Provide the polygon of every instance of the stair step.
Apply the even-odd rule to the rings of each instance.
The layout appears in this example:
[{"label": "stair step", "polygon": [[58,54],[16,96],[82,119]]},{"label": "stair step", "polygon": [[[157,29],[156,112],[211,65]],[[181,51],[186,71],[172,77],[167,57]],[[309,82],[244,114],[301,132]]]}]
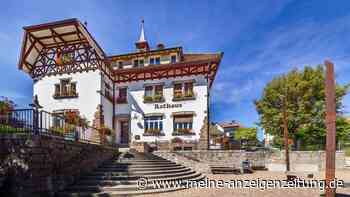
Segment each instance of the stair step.
[{"label": "stair step", "polygon": [[159,168],[166,167],[170,167],[183,166],[179,164],[175,164],[175,163],[173,164],[158,164],[146,165],[138,164],[122,165],[118,164],[112,165],[104,165],[100,167],[103,168],[107,168],[105,169],[112,168],[126,168],[124,169],[133,168],[154,168],[158,167]]},{"label": "stair step", "polygon": [[167,164],[176,163],[171,161],[166,160],[162,161],[137,161],[131,160],[129,161],[122,161],[107,163],[105,164],[147,164],[145,165],[150,164]]},{"label": "stair step", "polygon": [[[136,180],[142,177],[146,177],[144,176],[140,174],[141,175],[126,175],[122,176],[118,175],[119,176],[111,175],[102,176],[96,175],[86,175],[82,177],[82,179],[86,179],[107,180]],[[175,177],[184,175],[188,175],[196,173],[196,172],[191,170],[189,171],[176,173],[164,174],[152,174],[145,176],[148,178],[154,178],[171,177]]]},{"label": "stair step", "polygon": [[90,174],[90,175],[94,175],[96,176],[100,175],[101,176],[107,176],[112,174],[115,176],[119,176],[136,175],[141,175],[158,174],[174,173],[190,171],[192,169],[188,168],[180,168],[182,169],[164,170],[151,170],[145,171],[147,170],[141,171],[127,171],[129,170],[124,171],[120,171],[112,170],[106,171],[104,170],[96,171]]},{"label": "stair step", "polygon": [[101,172],[105,171],[108,172],[112,171],[119,172],[126,172],[130,171],[135,172],[152,171],[163,171],[172,170],[183,169],[187,167],[183,166],[179,165],[181,166],[159,167],[151,167],[135,168],[131,167],[127,168],[123,168],[117,167],[113,168],[111,167],[105,168],[101,167],[94,171],[97,172]]},{"label": "stair step", "polygon": [[[59,193],[58,197],[93,197],[129,195],[149,194],[174,191],[184,188],[179,187],[175,188],[165,188],[166,184],[163,184],[164,188],[154,189],[155,187],[152,181],[169,181],[200,180],[206,177],[205,176],[194,171],[187,167],[151,154],[139,153],[131,149],[126,152],[121,153],[119,159],[115,159],[105,162],[97,169],[89,174],[80,177],[80,180],[74,185],[66,188],[64,192]],[[148,182],[148,187],[142,190],[138,190],[138,180],[145,177]]]},{"label": "stair step", "polygon": [[[80,182],[76,185],[68,188],[67,191],[91,191],[95,192],[108,191],[132,190],[137,190],[138,188],[137,181],[107,181],[98,181],[94,180],[96,181],[84,181]],[[199,173],[194,174],[196,175],[188,176],[183,176],[182,178],[166,179],[155,179],[153,180],[149,179],[148,182],[148,188],[154,189],[155,187],[152,182],[152,181],[156,180],[159,181],[163,181],[167,180],[170,181],[191,180],[195,181],[204,179],[206,177],[205,176]]]},{"label": "stair step", "polygon": [[105,192],[94,193],[88,192],[75,192],[71,193],[67,192],[63,192],[58,195],[60,197],[108,197],[116,197],[134,195],[153,194],[158,193],[162,193],[175,191],[182,190],[180,189],[156,189],[152,190],[143,190],[127,191],[123,191]]}]

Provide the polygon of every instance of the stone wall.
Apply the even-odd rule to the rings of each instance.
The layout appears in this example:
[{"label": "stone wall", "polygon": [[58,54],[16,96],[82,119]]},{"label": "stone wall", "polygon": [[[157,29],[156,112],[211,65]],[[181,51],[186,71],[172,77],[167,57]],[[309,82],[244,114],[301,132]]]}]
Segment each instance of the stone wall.
[{"label": "stone wall", "polygon": [[117,149],[93,144],[69,141],[59,138],[45,136],[11,135],[6,135],[0,134],[0,196],[29,196],[53,196],[57,191],[61,190],[78,179],[80,175],[91,171],[105,161],[112,158],[117,153]]},{"label": "stone wall", "polygon": [[[324,170],[325,168],[325,151],[291,151],[290,154],[290,163],[291,171],[311,171],[309,172]],[[270,170],[276,171],[280,171],[285,169],[285,155],[284,151],[280,152],[274,152],[268,157],[267,166]],[[336,169],[343,169],[346,167],[346,163],[345,156],[344,152],[336,152]]]},{"label": "stone wall", "polygon": [[[210,173],[210,166],[213,165],[232,166],[237,168],[241,168],[242,161],[249,160],[253,166],[260,167],[266,167],[272,171],[285,171],[285,165],[284,152],[264,152],[260,151],[254,152],[249,152],[241,150],[196,150],[192,151],[178,151],[174,152],[170,151],[157,151],[153,153],[162,157],[182,164],[201,172],[205,172]],[[311,172],[324,170],[325,164],[325,155],[324,151],[294,151],[290,153],[291,171],[304,171]],[[336,157],[336,169],[343,169],[346,167],[345,156],[343,152],[337,152]]]}]

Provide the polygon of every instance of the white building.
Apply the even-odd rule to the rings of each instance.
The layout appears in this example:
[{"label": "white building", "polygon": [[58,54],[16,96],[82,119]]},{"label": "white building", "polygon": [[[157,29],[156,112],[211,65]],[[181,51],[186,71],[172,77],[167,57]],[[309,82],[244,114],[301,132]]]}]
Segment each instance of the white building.
[{"label": "white building", "polygon": [[25,27],[21,53],[19,64],[19,68],[29,74],[34,79],[34,92],[45,111],[53,113],[64,113],[68,110],[78,111],[80,115],[90,121],[93,126],[98,127],[104,126],[112,129],[115,136],[115,142],[122,145],[141,142],[155,143],[170,142],[175,138],[194,144],[192,148],[198,148],[200,142],[208,140],[206,128],[209,115],[209,93],[222,57],[223,53],[205,54],[193,54],[183,52],[182,47],[165,48],[163,44],[158,44],[155,49],[151,49],[146,39],[142,22],[140,39],[135,43],[137,52],[107,56],[88,31],[85,25],[81,24],[77,19],[69,19],[50,23]]}]

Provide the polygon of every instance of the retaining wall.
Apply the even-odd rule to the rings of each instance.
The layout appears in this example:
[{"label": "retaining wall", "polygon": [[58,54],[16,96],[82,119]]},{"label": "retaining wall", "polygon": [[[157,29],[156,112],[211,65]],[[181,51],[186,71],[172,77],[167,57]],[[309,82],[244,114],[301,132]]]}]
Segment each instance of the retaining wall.
[{"label": "retaining wall", "polygon": [[72,183],[81,175],[94,169],[103,162],[111,158],[117,153],[117,149],[109,147],[94,144],[90,144],[72,141],[68,141],[61,138],[45,136],[21,135],[10,134],[6,135],[0,134],[0,196],[52,196],[57,192],[63,189],[68,185]]}]

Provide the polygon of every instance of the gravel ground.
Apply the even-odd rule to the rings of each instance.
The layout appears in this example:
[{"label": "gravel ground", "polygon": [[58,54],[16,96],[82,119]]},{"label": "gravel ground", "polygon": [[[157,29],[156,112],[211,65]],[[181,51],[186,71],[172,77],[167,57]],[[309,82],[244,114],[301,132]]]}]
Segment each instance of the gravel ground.
[{"label": "gravel ground", "polygon": [[[170,197],[229,197],[235,196],[254,197],[273,197],[278,196],[307,197],[319,197],[320,193],[319,189],[315,188],[287,188],[267,189],[265,190],[248,188],[242,189],[234,188],[234,189],[225,187],[220,189],[214,188],[206,189],[208,188],[194,188],[173,192],[156,194],[148,195],[141,195],[147,197],[159,197],[163,196]],[[286,176],[283,172],[278,172],[258,171],[253,174],[235,175],[206,175],[211,181],[212,179],[219,180],[257,180],[258,178],[261,180],[284,180]],[[344,180],[347,184],[345,188],[338,188],[337,193],[347,194],[346,196],[350,196],[350,170],[346,171],[337,171],[336,176],[338,180]],[[324,171],[319,173],[315,173],[314,179],[316,180],[323,179],[324,175]],[[299,173],[298,176],[301,177],[306,177],[306,174]]]}]

